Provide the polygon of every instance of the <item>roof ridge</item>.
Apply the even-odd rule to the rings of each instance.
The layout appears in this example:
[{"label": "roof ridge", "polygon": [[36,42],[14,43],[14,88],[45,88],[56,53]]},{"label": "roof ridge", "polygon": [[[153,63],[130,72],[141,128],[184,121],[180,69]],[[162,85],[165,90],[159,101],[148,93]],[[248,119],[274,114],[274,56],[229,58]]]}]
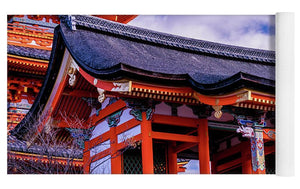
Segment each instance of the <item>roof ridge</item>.
[{"label": "roof ridge", "polygon": [[143,28],[128,25],[107,20],[92,16],[80,15],[74,15],[70,16],[62,16],[63,20],[67,23],[72,30],[76,30],[76,26],[80,26],[106,32],[146,41],[173,47],[176,47],[189,50],[228,57],[271,63],[275,63],[275,51],[272,51],[245,47],[229,45],[225,44],[202,40],[184,37],[176,35],[159,32]]}]

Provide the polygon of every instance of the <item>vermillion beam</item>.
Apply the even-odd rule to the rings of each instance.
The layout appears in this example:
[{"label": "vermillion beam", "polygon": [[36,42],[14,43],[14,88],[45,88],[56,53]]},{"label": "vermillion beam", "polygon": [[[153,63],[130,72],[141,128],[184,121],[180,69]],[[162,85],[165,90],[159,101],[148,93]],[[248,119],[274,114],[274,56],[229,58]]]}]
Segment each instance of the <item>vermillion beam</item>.
[{"label": "vermillion beam", "polygon": [[206,119],[200,119],[199,123],[198,132],[199,141],[198,146],[199,160],[200,170],[200,174],[210,174],[210,168],[209,163],[210,159],[209,154],[209,145],[208,126],[208,120]]},{"label": "vermillion beam", "polygon": [[90,151],[85,151],[83,154],[83,173],[85,174],[89,174],[90,172],[89,173],[90,169]]},{"label": "vermillion beam", "polygon": [[118,140],[117,138],[116,127],[111,127],[110,129],[112,134],[110,139],[111,145],[111,173],[114,174],[121,174],[122,172],[122,165],[121,155],[117,148]]},{"label": "vermillion beam", "polygon": [[122,100],[118,100],[118,101],[112,104],[107,106],[105,109],[101,110],[100,109],[99,116],[95,115],[91,116],[87,121],[88,123],[92,123],[89,125],[94,126],[98,123],[103,119],[109,115],[125,107],[126,105],[126,103]]},{"label": "vermillion beam", "polygon": [[196,136],[191,136],[180,134],[175,134],[160,132],[154,132],[153,130],[152,134],[152,138],[154,139],[165,140],[172,141],[187,142],[191,142],[198,143],[199,141],[198,137]]},{"label": "vermillion beam", "polygon": [[152,136],[151,121],[147,120],[146,117],[146,112],[142,112],[141,132],[142,134],[142,160],[143,174],[152,174],[154,173],[153,160],[153,145]]},{"label": "vermillion beam", "polygon": [[250,142],[248,141],[246,141],[241,144],[242,146],[241,150],[242,168],[242,174],[252,174],[251,156]]},{"label": "vermillion beam", "polygon": [[177,154],[174,150],[176,146],[176,142],[174,141],[170,141],[172,142],[168,142],[168,164],[169,174],[177,174]]},{"label": "vermillion beam", "polygon": [[183,144],[176,146],[174,150],[175,153],[178,153],[185,150],[195,146],[198,144],[196,143],[183,143]]},{"label": "vermillion beam", "polygon": [[233,168],[233,167],[237,167],[242,163],[242,159],[241,158],[237,158],[239,159],[236,159],[232,161],[225,163],[216,167],[216,171],[219,173],[224,172],[222,171],[227,171],[229,168],[229,170]]}]

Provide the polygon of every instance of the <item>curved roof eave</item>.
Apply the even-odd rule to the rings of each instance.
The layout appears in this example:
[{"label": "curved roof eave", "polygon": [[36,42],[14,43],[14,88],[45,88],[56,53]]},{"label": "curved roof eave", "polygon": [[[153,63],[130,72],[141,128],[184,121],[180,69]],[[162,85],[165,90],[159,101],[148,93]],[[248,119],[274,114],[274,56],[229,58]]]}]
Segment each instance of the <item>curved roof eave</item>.
[{"label": "curved roof eave", "polygon": [[34,102],[29,111],[19,124],[12,130],[11,129],[10,134],[15,136],[19,139],[20,139],[24,140],[28,131],[32,131],[34,124],[36,120],[40,115],[43,112],[44,106],[47,102],[51,93],[57,77],[64,51],[65,46],[62,40],[61,41],[61,36],[59,33],[59,27],[58,25],[55,29],[54,34],[53,45],[47,70],[43,84]]}]

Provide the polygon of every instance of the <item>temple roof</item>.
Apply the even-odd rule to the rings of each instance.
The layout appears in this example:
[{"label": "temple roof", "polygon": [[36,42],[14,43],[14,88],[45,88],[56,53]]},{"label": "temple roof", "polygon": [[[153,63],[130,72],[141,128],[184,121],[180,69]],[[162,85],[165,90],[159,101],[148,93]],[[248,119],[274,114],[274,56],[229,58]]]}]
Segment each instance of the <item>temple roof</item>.
[{"label": "temple roof", "polygon": [[[188,81],[196,88],[200,89],[211,88],[210,84],[219,84],[238,75],[248,75],[261,81],[265,81],[265,84],[274,86],[275,74],[275,52],[249,48],[234,46],[194,39],[163,33],[136,27],[113,22],[89,16],[83,16],[78,15],[70,17],[64,17],[67,24],[61,24],[59,30],[62,35],[67,47],[75,60],[83,69],[93,76],[105,80],[114,80],[122,78],[126,76],[138,78],[144,77],[156,80],[163,77],[165,80]],[[72,30],[68,25],[72,24],[76,29]]]},{"label": "temple roof", "polygon": [[11,45],[7,45],[7,54],[17,55],[26,57],[31,58],[33,58],[45,60],[49,60],[51,51],[26,47]]},{"label": "temple roof", "polygon": [[[169,88],[178,87],[187,87],[192,89],[199,94],[208,96],[233,94],[236,96],[235,92],[245,88],[273,95],[275,92],[275,52],[227,45],[172,35],[122,24],[89,16],[64,16],[54,32],[53,45],[47,72],[44,83],[31,109],[21,123],[12,130],[11,134],[22,139],[34,122],[34,119],[49,101],[48,100],[51,95],[53,96],[49,99],[54,99],[54,95],[60,96],[56,91],[52,93],[52,90],[57,90],[54,86],[55,83],[63,83],[59,75],[67,71],[68,67],[61,69],[62,62],[66,48],[77,64],[80,74],[84,72],[85,76],[78,76],[90,87],[95,89],[94,92],[97,92],[96,87],[98,80],[111,82],[123,80],[132,81],[132,83],[145,83],[152,85]],[[92,83],[85,80],[87,75],[92,76]],[[219,100],[213,99],[214,103],[219,102]]]}]

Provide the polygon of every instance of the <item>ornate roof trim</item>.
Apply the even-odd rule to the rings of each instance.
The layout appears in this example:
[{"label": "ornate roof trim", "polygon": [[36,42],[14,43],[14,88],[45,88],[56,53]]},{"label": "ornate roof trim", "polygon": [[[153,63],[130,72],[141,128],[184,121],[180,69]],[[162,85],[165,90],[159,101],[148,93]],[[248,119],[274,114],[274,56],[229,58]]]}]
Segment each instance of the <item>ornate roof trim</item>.
[{"label": "ornate roof trim", "polygon": [[73,15],[71,16],[61,16],[62,20],[68,23],[72,23],[71,29],[73,29],[77,26],[88,28],[119,35],[131,38],[168,46],[173,47],[204,53],[221,56],[261,62],[270,63],[275,63],[275,51],[271,51],[258,49],[235,46],[212,42],[183,37],[150,30],[132,26],[114,22],[91,16],[79,15]]},{"label": "ornate roof trim", "polygon": [[44,60],[48,60],[50,59],[50,55],[51,51],[39,49],[34,48],[26,47],[11,45],[7,45],[7,53],[9,54],[21,56],[26,57],[39,59]]}]

